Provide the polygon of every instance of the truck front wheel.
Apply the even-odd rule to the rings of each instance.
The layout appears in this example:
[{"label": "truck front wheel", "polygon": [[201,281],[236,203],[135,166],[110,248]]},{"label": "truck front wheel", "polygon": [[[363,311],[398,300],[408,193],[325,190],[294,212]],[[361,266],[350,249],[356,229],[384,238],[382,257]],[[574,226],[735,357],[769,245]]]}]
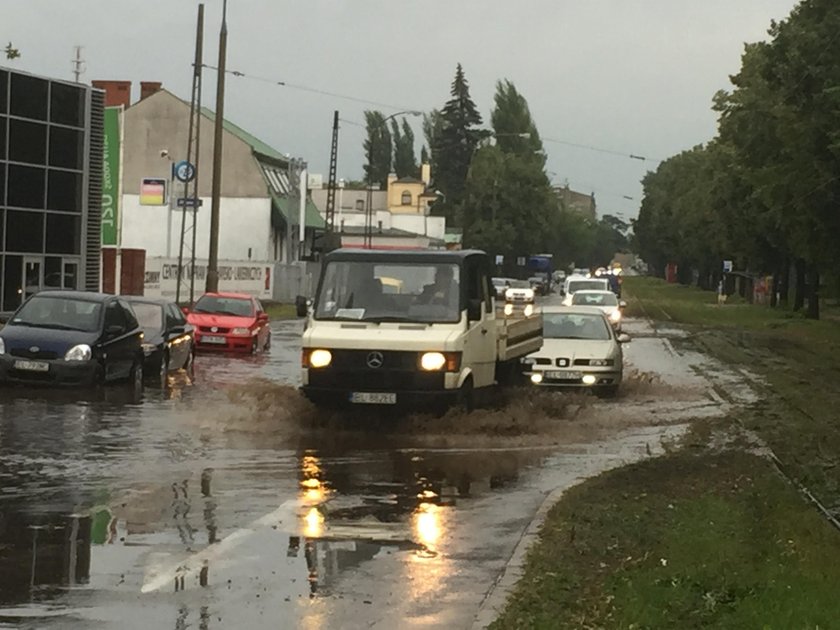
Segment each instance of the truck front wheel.
[{"label": "truck front wheel", "polygon": [[473,381],[472,377],[468,377],[460,389],[458,404],[463,411],[470,414],[475,408],[475,394]]}]

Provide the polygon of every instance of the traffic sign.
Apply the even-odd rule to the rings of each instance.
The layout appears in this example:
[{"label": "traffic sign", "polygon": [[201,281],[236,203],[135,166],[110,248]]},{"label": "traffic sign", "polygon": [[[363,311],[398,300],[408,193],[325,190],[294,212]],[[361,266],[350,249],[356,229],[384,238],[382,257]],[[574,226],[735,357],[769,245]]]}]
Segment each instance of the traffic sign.
[{"label": "traffic sign", "polygon": [[732,272],[733,268],[733,261],[731,260],[724,260],[723,263],[723,271],[724,273],[728,273]]},{"label": "traffic sign", "polygon": [[173,170],[175,178],[184,183],[190,182],[195,178],[196,170],[194,165],[184,159],[174,165]]},{"label": "traffic sign", "polygon": [[189,197],[190,198],[179,197],[176,201],[177,207],[182,208],[192,208],[201,207],[203,204],[203,200],[199,198]]}]

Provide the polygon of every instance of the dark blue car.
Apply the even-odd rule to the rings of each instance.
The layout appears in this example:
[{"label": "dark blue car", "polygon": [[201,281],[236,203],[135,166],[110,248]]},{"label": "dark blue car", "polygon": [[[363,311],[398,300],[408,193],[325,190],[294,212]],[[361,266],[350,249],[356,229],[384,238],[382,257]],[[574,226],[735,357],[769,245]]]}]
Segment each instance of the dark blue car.
[{"label": "dark blue car", "polygon": [[132,309],[124,299],[111,295],[71,291],[45,291],[32,296],[22,304],[0,331],[0,383],[83,385],[97,384],[125,379],[141,385],[143,376],[143,333]]}]

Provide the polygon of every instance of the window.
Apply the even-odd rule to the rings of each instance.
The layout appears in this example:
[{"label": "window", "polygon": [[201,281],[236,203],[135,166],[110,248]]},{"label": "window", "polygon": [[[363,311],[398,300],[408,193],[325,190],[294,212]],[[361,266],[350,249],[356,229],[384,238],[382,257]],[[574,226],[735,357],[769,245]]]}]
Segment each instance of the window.
[{"label": "window", "polygon": [[112,300],[107,305],[105,312],[105,321],[104,323],[106,330],[113,326],[118,327],[123,331],[127,329],[126,322],[125,313],[116,300]]},{"label": "window", "polygon": [[182,326],[186,325],[186,321],[182,313],[175,304],[170,304],[166,306],[167,320],[167,328]]},{"label": "window", "polygon": [[54,254],[80,254],[80,217],[76,216],[59,214],[47,213],[46,246],[44,252]]},{"label": "window", "polygon": [[84,93],[82,89],[74,86],[54,82],[51,84],[50,107],[50,116],[51,122],[78,127],[82,127],[84,119]]},{"label": "window", "polygon": [[44,214],[27,212],[8,210],[6,227],[7,231],[7,251],[42,253],[44,242]]},{"label": "window", "polygon": [[11,164],[8,167],[7,205],[26,208],[39,209],[44,209],[45,177],[45,169]]},{"label": "window", "polygon": [[365,201],[362,199],[357,199],[355,203],[356,210],[359,211],[364,211],[365,209]]},{"label": "window", "polygon": [[77,212],[81,212],[82,182],[82,177],[80,173],[75,173],[63,171],[49,170],[48,175],[47,202],[47,208],[53,210]]},{"label": "window", "polygon": [[47,115],[48,82],[38,78],[15,73],[11,78],[10,114],[25,118],[46,121]]},{"label": "window", "polygon": [[404,205],[412,205],[412,196],[410,192],[406,190],[402,192],[401,199],[401,204]]},{"label": "window", "polygon": [[8,76],[8,72],[0,70],[0,114],[7,113],[7,92]]},{"label": "window", "polygon": [[12,161],[43,165],[46,161],[46,153],[47,125],[39,123],[12,119],[9,123],[9,146],[8,159]]},{"label": "window", "polygon": [[[147,336],[152,336],[160,332],[163,327],[163,307],[158,304],[134,301],[132,304],[133,311],[141,326],[147,334]],[[167,327],[171,327],[171,323],[167,322]]]},{"label": "window", "polygon": [[128,303],[122,299],[119,299],[118,302],[123,312],[126,323],[128,329],[131,330],[138,328],[139,324],[135,316],[133,311]]},{"label": "window", "polygon": [[21,256],[6,255],[4,260],[3,275],[3,310],[10,311],[17,309],[21,302],[22,288],[23,261]]},{"label": "window", "polygon": [[78,170],[82,170],[83,166],[83,132],[61,127],[51,127],[49,134],[49,165],[54,166]]}]

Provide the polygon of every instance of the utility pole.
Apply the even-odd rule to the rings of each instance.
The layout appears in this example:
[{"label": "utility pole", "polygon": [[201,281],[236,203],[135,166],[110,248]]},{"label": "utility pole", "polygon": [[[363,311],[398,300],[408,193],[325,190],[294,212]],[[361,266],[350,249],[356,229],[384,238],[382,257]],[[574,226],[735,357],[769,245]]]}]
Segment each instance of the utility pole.
[{"label": "utility pole", "polygon": [[226,12],[227,0],[224,0],[219,40],[219,56],[217,74],[217,85],[214,139],[213,170],[211,216],[208,266],[206,282],[206,292],[218,292],[218,257],[222,163],[222,151],[225,84],[227,35]]},{"label": "utility pole", "polygon": [[336,190],[338,140],[339,126],[339,111],[335,110],[334,115],[333,130],[331,148],[328,183],[326,209],[325,214],[326,232],[331,234],[334,230],[335,222],[335,212]]},{"label": "utility pole", "polygon": [[80,83],[80,76],[84,73],[85,69],[85,61],[81,57],[82,46],[78,45],[75,48],[75,58],[71,62],[73,65],[73,73],[76,83]]},{"label": "utility pole", "polygon": [[[198,161],[197,157],[199,140],[197,134],[194,141],[194,136],[197,125],[197,119],[200,115],[197,101],[201,83],[203,47],[204,4],[199,4],[198,9],[196,43],[188,137],[187,144],[186,161],[194,166],[194,182],[198,180],[197,165]],[[176,293],[176,303],[180,303],[182,282],[183,282],[183,266],[187,211],[191,209],[193,213],[193,230],[195,223],[195,215],[199,209],[198,205],[190,208],[188,201],[190,197],[189,193],[190,181],[186,180],[184,184],[184,196],[185,202],[182,210]],[[194,278],[194,250],[191,268],[191,278]],[[195,143],[196,158],[193,160],[193,147]],[[198,204],[198,194],[196,189],[195,203]]]}]

